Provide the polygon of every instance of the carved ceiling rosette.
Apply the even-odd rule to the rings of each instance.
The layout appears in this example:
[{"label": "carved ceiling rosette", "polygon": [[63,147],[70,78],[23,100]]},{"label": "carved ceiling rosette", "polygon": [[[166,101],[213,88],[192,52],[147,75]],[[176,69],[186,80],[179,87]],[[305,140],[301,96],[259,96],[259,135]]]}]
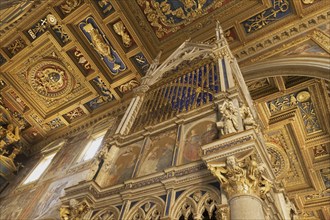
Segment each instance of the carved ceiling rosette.
[{"label": "carved ceiling rosette", "polygon": [[273,170],[275,174],[276,178],[283,178],[290,168],[289,161],[289,160],[285,152],[278,146],[274,144],[268,142],[267,145],[267,150],[268,154],[271,164]]},{"label": "carved ceiling rosette", "polygon": [[44,59],[33,65],[28,69],[27,74],[28,83],[35,92],[41,96],[48,98],[55,98],[57,99],[63,97],[72,91],[74,83],[72,76],[69,72],[61,63],[54,59]]}]

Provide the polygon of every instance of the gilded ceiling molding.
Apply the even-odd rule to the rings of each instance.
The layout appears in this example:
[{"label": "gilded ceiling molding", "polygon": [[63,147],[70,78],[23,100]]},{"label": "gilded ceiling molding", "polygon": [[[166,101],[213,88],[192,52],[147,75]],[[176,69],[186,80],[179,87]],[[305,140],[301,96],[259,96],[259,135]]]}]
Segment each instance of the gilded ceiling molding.
[{"label": "gilded ceiling molding", "polygon": [[[2,16],[1,14],[0,29],[0,36],[3,37],[9,31],[14,29],[14,28],[18,26],[16,25],[29,15],[36,10],[39,9],[42,4],[46,2],[45,0],[38,0],[40,1],[16,1],[16,5],[17,3],[18,2],[21,4],[14,6],[16,8],[9,8],[5,10],[1,10]],[[3,3],[10,2],[8,6],[13,7],[11,4],[15,1],[6,1]]]},{"label": "gilded ceiling molding", "polygon": [[264,27],[273,22],[281,19],[290,14],[291,14],[291,7],[292,7],[289,1],[287,0],[273,0],[272,5],[273,3],[273,6],[262,12],[242,22],[242,26],[243,26],[246,33],[249,34],[263,28]]},{"label": "gilded ceiling molding", "polygon": [[165,0],[166,1],[152,0],[138,0],[137,2],[143,11],[146,17],[150,24],[153,28],[156,34],[156,36],[160,39],[166,36],[179,30],[190,23],[204,15],[212,11],[225,5],[229,1],[219,0],[215,0],[207,1],[203,0],[193,1],[181,1],[174,5],[171,1]]},{"label": "gilded ceiling molding", "polygon": [[330,80],[329,71],[330,70],[329,63],[329,59],[324,57],[295,57],[289,58],[291,57],[285,57],[287,58],[282,58],[264,61],[260,62],[247,66],[241,68],[242,72],[244,76],[245,80],[252,80],[260,78],[279,76],[287,75],[304,76],[323,79]]},{"label": "gilded ceiling molding", "polygon": [[251,61],[252,63],[262,60],[264,60],[277,54],[283,51],[289,50],[291,48],[298,45],[311,39],[312,40],[317,43],[317,45],[324,49],[330,54],[330,37],[318,30],[314,30],[312,33],[305,36],[296,40],[290,41],[289,43],[283,44],[282,45],[282,46],[276,48],[267,53],[265,53],[255,58],[252,58]]},{"label": "gilded ceiling molding", "polygon": [[317,27],[318,26],[329,22],[329,17],[328,15],[329,11],[324,11],[312,16],[295,23],[294,25],[286,28],[281,28],[279,32],[275,33],[269,34],[264,38],[252,41],[245,46],[233,50],[233,53],[240,63],[244,62],[248,62],[250,61],[245,61],[253,56],[262,52],[274,46],[279,45],[293,37],[306,32]]}]

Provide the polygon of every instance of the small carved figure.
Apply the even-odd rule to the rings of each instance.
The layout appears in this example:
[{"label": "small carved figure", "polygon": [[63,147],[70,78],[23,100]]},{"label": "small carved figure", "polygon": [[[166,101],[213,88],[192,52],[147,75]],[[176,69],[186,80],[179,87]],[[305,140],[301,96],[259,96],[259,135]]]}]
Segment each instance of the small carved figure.
[{"label": "small carved figure", "polygon": [[235,156],[229,156],[227,159],[226,163],[227,167],[227,176],[230,183],[234,183],[238,181],[242,183],[244,183],[246,178],[246,171],[240,167]]},{"label": "small carved figure", "polygon": [[256,128],[257,126],[256,122],[255,121],[252,116],[250,109],[244,104],[243,103],[240,109],[241,116],[243,120],[243,123],[245,130],[252,128]]},{"label": "small carved figure", "polygon": [[272,181],[270,181],[264,177],[261,177],[259,181],[260,193],[261,197],[263,197],[270,191],[273,186],[271,182]]},{"label": "small carved figure", "polygon": [[217,167],[210,165],[208,165],[208,167],[212,174],[219,179],[219,180],[222,184],[226,184],[228,183],[228,179],[222,174],[226,174],[227,173],[227,169],[224,168],[226,167],[217,166]]},{"label": "small carved figure", "polygon": [[238,114],[236,109],[231,101],[225,100],[222,106],[220,107],[219,105],[219,111],[221,115],[221,118],[219,122],[217,122],[217,126],[220,130],[220,134],[223,135],[224,135],[239,131],[238,130],[238,125],[237,114]]}]

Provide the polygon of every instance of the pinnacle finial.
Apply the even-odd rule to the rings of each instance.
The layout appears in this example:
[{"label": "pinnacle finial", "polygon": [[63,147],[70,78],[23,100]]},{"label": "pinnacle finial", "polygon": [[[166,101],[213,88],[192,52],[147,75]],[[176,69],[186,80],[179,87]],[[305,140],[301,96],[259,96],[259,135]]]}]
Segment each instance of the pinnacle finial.
[{"label": "pinnacle finial", "polygon": [[217,19],[216,24],[216,36],[217,40],[225,39],[224,38],[224,33],[219,21]]}]

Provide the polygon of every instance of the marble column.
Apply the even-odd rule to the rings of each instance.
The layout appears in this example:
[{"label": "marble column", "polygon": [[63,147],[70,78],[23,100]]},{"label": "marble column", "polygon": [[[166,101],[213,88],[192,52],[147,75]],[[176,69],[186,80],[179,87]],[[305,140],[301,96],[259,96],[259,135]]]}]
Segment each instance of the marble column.
[{"label": "marble column", "polygon": [[239,162],[235,156],[229,156],[223,164],[212,163],[208,164],[208,168],[219,181],[222,187],[228,196],[229,200],[230,215],[230,219],[235,220],[251,219],[252,220],[261,220],[265,219],[265,215],[263,211],[262,200],[272,187],[272,183],[264,175],[265,169],[263,164],[257,163],[255,159],[250,156]]}]

